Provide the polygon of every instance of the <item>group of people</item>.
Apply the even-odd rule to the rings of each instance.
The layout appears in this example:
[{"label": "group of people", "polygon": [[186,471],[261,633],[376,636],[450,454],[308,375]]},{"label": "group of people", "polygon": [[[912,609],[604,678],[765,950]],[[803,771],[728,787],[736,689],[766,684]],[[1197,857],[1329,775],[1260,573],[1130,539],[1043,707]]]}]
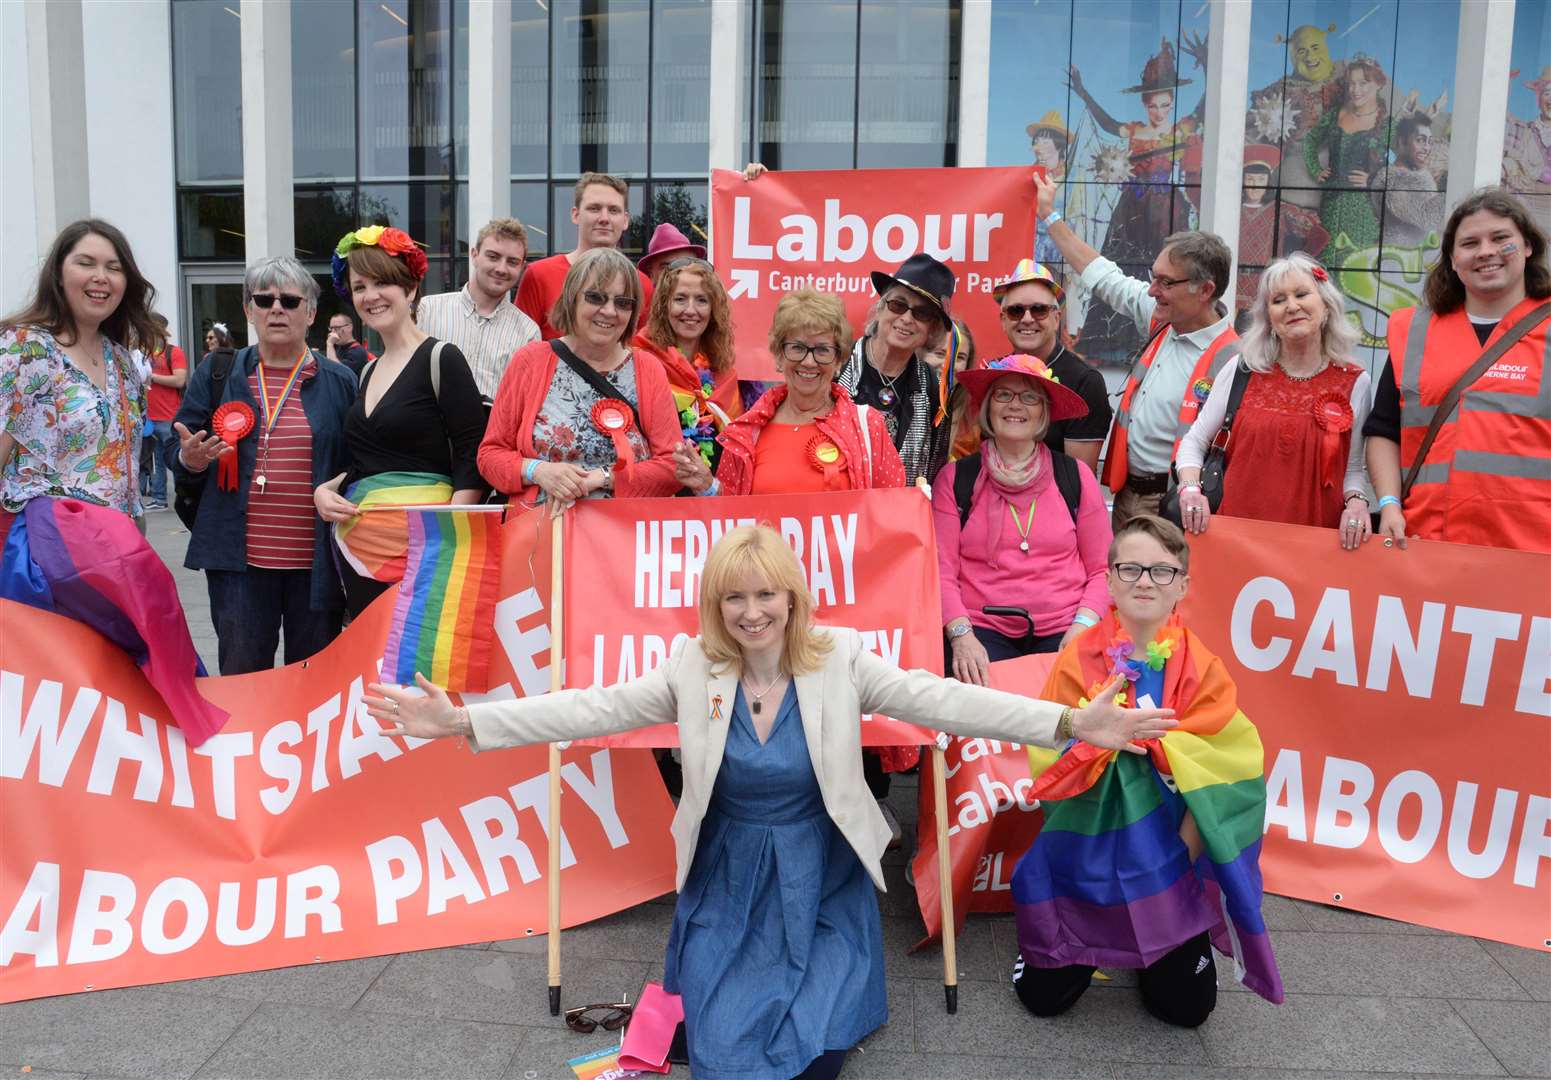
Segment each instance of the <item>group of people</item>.
[{"label": "group of people", "polygon": [[[1342,297],[1317,259],[1295,253],[1261,273],[1244,337],[1224,301],[1234,254],[1219,237],[1195,230],[1170,234],[1143,283],[1083,243],[1054,210],[1055,183],[1035,176],[1040,229],[1091,293],[1145,335],[1116,406],[1063,327],[1064,286],[1040,262],[1022,260],[992,292],[1007,344],[974,343],[956,307],[956,274],[925,253],[871,273],[877,299],[855,328],[840,297],[802,289],[781,298],[765,338],[780,381],[767,387],[738,380],[728,293],[702,247],[664,224],[638,267],[617,247],[629,219],[624,182],[588,172],[575,185],[576,249],[527,265],[527,233],[516,220],[494,220],[479,232],[462,290],[421,297],[427,257],[406,233],[378,225],[350,231],[334,250],[333,285],[383,348],[370,355],[342,316],[321,353],[306,344],[319,301],[316,279],[292,257],[268,257],[247,268],[242,300],[256,343],[236,351],[223,327],[192,374],[138,359],[169,354],[150,287],[116,227],[88,219],[60,233],[28,307],[0,322],[0,503],[8,516],[37,496],[77,498],[140,516],[138,444],[147,417],[192,518],[186,565],[205,571],[223,675],[313,656],[404,573],[403,505],[503,502],[561,512],[583,498],[790,494],[929,486],[941,573],[944,663],[955,683],[894,669],[861,650],[855,634],[817,630],[796,560],[770,529],[736,530],[713,549],[701,583],[701,635],[632,685],[458,709],[440,693],[378,688],[372,710],[410,736],[465,734],[480,748],[575,737],[676,718],[686,765],[676,830],[680,892],[666,979],[684,998],[696,1075],[834,1076],[847,1049],[884,1020],[877,857],[901,836],[886,807],[888,774],[915,764],[914,748],[861,752],[856,720],[863,711],[1030,744],[1155,750],[1192,706],[1164,666],[1207,655],[1171,614],[1189,579],[1188,545],[1159,509],[1199,536],[1217,513],[1335,529],[1342,548],[1358,548],[1374,529],[1399,548],[1411,537],[1549,550],[1551,417],[1544,402],[1551,288],[1545,232],[1510,194],[1485,189],[1454,208],[1421,306],[1391,317],[1391,357],[1376,385],[1356,363]],[[990,662],[1077,646],[1086,655],[1157,640],[1145,668],[1116,668],[1077,699],[1034,703],[988,689]],[[1212,1009],[1205,914],[1187,936],[1135,955],[1149,1008],[1172,1023],[1199,1024]],[[1041,1016],[1071,1007],[1111,942],[1046,950],[1029,939],[1020,954],[1018,993]],[[1203,839],[1179,795],[1164,801],[1169,866],[1195,865]],[[783,977],[734,991],[736,971],[778,945]],[[1113,698],[1125,682],[1157,708],[1120,709]]]}]

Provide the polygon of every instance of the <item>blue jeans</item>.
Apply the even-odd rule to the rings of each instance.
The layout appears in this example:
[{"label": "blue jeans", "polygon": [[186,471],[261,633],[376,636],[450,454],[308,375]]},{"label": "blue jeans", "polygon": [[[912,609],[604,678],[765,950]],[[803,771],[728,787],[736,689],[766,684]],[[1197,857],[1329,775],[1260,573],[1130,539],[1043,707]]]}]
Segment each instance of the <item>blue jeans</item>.
[{"label": "blue jeans", "polygon": [[218,662],[221,675],[234,675],[272,669],[283,629],[284,637],[284,663],[288,665],[312,657],[339,635],[344,615],[341,609],[315,611],[310,604],[312,570],[276,570],[250,567],[245,571],[206,570],[211,619],[218,639]]},{"label": "blue jeans", "polygon": [[168,503],[167,479],[168,471],[165,464],[166,448],[171,444],[177,444],[179,440],[173,431],[171,421],[151,421],[151,437],[155,442],[155,450],[150,466],[150,481],[149,494],[152,501],[164,504]]}]

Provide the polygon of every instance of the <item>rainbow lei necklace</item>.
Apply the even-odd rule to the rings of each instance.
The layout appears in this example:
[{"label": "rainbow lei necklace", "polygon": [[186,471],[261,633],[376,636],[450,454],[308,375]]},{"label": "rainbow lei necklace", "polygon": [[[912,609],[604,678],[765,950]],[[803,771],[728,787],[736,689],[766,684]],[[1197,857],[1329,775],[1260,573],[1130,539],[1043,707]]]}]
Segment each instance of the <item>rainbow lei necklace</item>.
[{"label": "rainbow lei necklace", "polygon": [[[1108,674],[1105,680],[1090,687],[1089,696],[1080,699],[1079,706],[1086,706],[1115,676],[1120,676],[1133,685],[1140,679],[1144,668],[1161,671],[1179,643],[1182,630],[1176,626],[1164,626],[1154,640],[1148,642],[1139,655],[1136,644],[1124,628],[1119,626],[1117,621],[1116,631],[1104,653],[1109,662]],[[1127,693],[1123,690],[1114,697],[1116,704],[1124,706],[1127,701]]]}]

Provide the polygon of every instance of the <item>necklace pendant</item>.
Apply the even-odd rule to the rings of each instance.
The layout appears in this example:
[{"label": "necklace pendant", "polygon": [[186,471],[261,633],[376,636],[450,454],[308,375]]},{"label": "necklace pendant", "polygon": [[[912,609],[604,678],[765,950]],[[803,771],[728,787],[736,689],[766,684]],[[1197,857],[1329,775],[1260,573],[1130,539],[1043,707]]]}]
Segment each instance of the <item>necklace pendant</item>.
[{"label": "necklace pendant", "polygon": [[263,494],[267,480],[265,473],[257,473],[254,478],[254,484],[259,494]]},{"label": "necklace pendant", "polygon": [[751,713],[756,716],[761,713],[761,702],[758,700],[754,700],[751,705]]},{"label": "necklace pendant", "polygon": [[890,387],[883,387],[878,391],[877,398],[881,406],[887,408],[891,408],[896,400],[896,394]]},{"label": "necklace pendant", "polygon": [[1025,539],[1024,541],[1020,541],[1019,547],[1021,551],[1025,553],[1029,551],[1029,547],[1028,543]]}]

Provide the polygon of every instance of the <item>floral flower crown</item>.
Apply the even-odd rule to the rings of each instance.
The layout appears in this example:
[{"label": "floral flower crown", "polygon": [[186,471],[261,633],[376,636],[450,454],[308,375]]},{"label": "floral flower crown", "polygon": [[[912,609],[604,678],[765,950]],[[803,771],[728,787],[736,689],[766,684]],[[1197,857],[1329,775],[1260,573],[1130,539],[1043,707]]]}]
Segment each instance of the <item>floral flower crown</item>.
[{"label": "floral flower crown", "polygon": [[396,228],[374,225],[347,232],[336,246],[332,259],[333,288],[340,296],[348,299],[350,295],[347,254],[357,248],[367,246],[377,247],[390,255],[401,259],[417,280],[423,279],[428,269],[428,259],[417,243],[406,233]]},{"label": "floral flower crown", "polygon": [[1036,376],[1060,384],[1060,378],[1046,365],[1036,369],[1026,363],[1020,354],[1013,354],[989,362],[986,366],[986,370],[1003,371],[1031,376]]}]

